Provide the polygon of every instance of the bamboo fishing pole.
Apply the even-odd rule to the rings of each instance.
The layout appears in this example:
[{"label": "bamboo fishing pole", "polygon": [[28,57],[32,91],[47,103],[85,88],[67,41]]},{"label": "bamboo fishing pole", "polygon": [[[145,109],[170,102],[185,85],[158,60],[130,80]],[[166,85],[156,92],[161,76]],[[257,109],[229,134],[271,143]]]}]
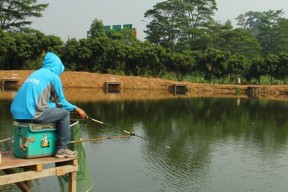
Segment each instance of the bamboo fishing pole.
[{"label": "bamboo fishing pole", "polygon": [[163,144],[152,140],[142,136],[136,134],[125,130],[120,128],[113,125],[108,124],[104,122],[94,119],[90,117],[87,118],[94,122],[104,125],[105,125],[118,130],[125,133],[130,135],[131,136],[135,136],[148,141],[156,144],[160,146],[162,146],[168,149],[171,149],[170,146],[164,145]]}]

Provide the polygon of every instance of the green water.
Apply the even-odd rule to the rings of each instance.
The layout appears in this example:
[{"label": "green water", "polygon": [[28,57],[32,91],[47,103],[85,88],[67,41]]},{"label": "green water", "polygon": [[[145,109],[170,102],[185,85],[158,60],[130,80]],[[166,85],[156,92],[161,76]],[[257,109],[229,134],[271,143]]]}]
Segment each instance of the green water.
[{"label": "green water", "polygon": [[[106,101],[95,101],[75,102],[81,107],[93,118],[137,134],[171,147],[170,151],[164,147],[137,137],[114,139],[92,142],[87,142],[83,145],[86,156],[85,166],[94,185],[92,191],[99,192],[210,192],[241,192],[245,191],[268,192],[281,192],[287,191],[288,170],[288,147],[287,143],[288,133],[287,115],[288,101],[274,101],[253,99],[205,98],[177,98],[153,101],[138,100],[132,101],[124,101],[110,100],[108,95]],[[118,136],[123,134],[118,130],[87,120],[80,123],[83,138],[95,138],[107,136]],[[12,136],[11,126],[12,121],[9,111],[10,100],[0,100],[0,138],[7,138]],[[60,191],[59,182],[56,178],[39,179],[32,184],[35,191],[52,192]],[[16,187],[6,185],[1,191],[18,191]],[[9,150],[9,143],[0,143],[2,150]]]}]

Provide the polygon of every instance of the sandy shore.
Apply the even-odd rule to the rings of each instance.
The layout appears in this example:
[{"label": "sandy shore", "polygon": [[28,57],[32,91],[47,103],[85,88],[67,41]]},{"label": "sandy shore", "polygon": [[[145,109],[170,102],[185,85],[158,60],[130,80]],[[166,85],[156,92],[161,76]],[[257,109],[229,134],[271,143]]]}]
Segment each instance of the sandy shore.
[{"label": "sandy shore", "polygon": [[[205,97],[247,97],[248,88],[256,85],[237,85],[227,84],[223,85],[194,83],[188,82],[183,82],[159,79],[160,78],[149,78],[129,76],[122,76],[116,75],[81,72],[75,72],[67,71],[62,74],[61,77],[63,85],[67,93],[66,96],[72,98],[78,96],[83,97],[90,95],[91,89],[95,89],[95,97],[99,98],[102,94],[106,97],[103,88],[105,88],[105,82],[119,82],[121,90],[120,93],[124,96],[123,94],[128,95],[133,98],[135,97],[152,98],[162,98],[171,95],[171,88],[175,85],[185,85],[189,90],[185,96],[189,96],[194,97],[198,96]],[[259,92],[258,97],[262,98],[288,100],[288,85],[259,85],[257,88]],[[8,71],[0,70],[0,79],[5,78],[17,77],[19,80],[19,87],[23,82],[33,71],[27,70],[14,70]],[[93,95],[88,97],[94,97]]]}]

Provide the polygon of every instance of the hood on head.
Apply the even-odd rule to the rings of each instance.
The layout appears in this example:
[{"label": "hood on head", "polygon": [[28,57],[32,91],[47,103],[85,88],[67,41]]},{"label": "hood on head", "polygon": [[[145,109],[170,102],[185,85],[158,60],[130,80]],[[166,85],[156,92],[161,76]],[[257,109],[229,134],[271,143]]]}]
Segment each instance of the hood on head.
[{"label": "hood on head", "polygon": [[45,57],[43,61],[42,69],[43,68],[47,68],[49,69],[53,72],[59,76],[62,74],[65,68],[61,60],[55,53],[49,52],[48,52]]}]

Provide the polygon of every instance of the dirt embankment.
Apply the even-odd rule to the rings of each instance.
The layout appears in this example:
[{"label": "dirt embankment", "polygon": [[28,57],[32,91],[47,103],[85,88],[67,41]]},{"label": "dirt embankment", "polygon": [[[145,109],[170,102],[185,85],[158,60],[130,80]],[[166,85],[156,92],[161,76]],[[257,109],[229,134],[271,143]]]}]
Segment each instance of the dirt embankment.
[{"label": "dirt embankment", "polygon": [[[147,91],[151,93],[153,92],[162,94],[167,92],[171,92],[173,85],[178,84],[185,85],[189,90],[187,94],[191,96],[230,96],[241,95],[245,97],[248,93],[249,87],[255,87],[255,85],[241,85],[227,84],[223,85],[215,84],[207,84],[175,81],[159,79],[160,78],[149,78],[129,76],[121,76],[117,75],[103,74],[83,72],[75,72],[67,71],[62,74],[61,77],[64,88],[76,88],[103,89],[106,82],[111,82],[111,81],[120,83],[121,91],[128,93],[133,90],[142,91]],[[276,99],[288,99],[288,85],[260,85],[256,86],[258,96],[263,98]],[[0,79],[5,78],[17,77],[19,80],[19,85],[21,85],[28,75],[34,71],[26,70],[16,70],[8,71],[0,70]]]}]

